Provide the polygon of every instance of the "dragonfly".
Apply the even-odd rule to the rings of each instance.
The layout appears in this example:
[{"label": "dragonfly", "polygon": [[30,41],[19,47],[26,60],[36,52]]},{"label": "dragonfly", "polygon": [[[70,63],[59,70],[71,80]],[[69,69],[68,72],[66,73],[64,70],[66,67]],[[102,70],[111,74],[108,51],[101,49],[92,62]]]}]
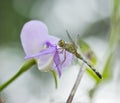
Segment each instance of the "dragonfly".
[{"label": "dragonfly", "polygon": [[66,31],[68,36],[72,43],[67,43],[63,40],[59,40],[58,43],[58,45],[63,49],[71,53],[79,59],[83,61],[89,68],[91,68],[92,71],[101,79],[102,79],[102,75],[89,63],[88,62],[88,61],[83,58],[80,54],[80,52],[79,54],[76,48],[77,48],[77,47],[75,43],[72,39],[69,33],[67,32],[69,31]]}]

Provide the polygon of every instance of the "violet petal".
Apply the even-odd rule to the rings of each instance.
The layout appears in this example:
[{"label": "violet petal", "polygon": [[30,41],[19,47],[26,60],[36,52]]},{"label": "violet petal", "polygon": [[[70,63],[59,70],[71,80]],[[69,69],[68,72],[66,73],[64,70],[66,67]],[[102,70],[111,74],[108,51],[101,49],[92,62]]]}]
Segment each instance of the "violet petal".
[{"label": "violet petal", "polygon": [[65,52],[66,56],[65,56],[63,52],[63,54],[59,54],[60,56],[61,63],[64,59],[65,57],[65,60],[63,64],[62,63],[62,68],[64,68],[69,65],[70,65],[73,58],[73,54],[70,53],[66,51],[65,50],[66,54]]},{"label": "violet petal", "polygon": [[24,25],[21,32],[21,39],[22,45],[27,56],[28,55],[33,54],[39,52],[42,48],[43,45],[41,44],[44,43],[45,40],[49,37],[48,32],[47,26],[42,22],[37,20],[33,20],[31,21],[30,21],[25,24]]},{"label": "violet petal", "polygon": [[46,72],[52,69],[53,61],[54,54],[49,54],[47,55],[42,55],[38,57],[35,58],[37,62],[38,68],[40,70]]},{"label": "violet petal", "polygon": [[50,48],[45,48],[47,49],[42,50],[38,53],[31,55],[29,55],[25,56],[25,59],[28,59],[37,57],[43,55],[52,54],[53,52],[53,55],[55,51],[55,47],[48,47]]},{"label": "violet petal", "polygon": [[61,64],[60,60],[60,58],[58,52],[58,51],[56,51],[54,57],[54,62],[56,66],[58,74],[59,74],[59,78],[61,75],[61,67],[60,62]]}]

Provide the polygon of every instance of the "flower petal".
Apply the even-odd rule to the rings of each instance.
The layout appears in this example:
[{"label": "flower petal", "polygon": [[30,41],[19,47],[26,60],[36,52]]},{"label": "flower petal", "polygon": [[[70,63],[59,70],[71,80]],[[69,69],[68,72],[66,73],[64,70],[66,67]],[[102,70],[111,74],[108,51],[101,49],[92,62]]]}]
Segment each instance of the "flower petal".
[{"label": "flower petal", "polygon": [[33,20],[28,22],[23,26],[21,33],[21,39],[22,45],[27,56],[28,55],[33,54],[39,52],[42,48],[44,41],[47,40],[48,36],[49,38],[47,26],[42,22],[37,20]]},{"label": "flower petal", "polygon": [[53,61],[54,54],[49,54],[47,55],[43,55],[36,58],[35,58],[37,62],[38,68],[40,70],[46,72],[52,69]]},{"label": "flower petal", "polygon": [[56,66],[58,74],[59,74],[59,78],[61,75],[61,66],[60,62],[61,64],[60,58],[58,52],[59,51],[56,51],[54,57],[54,62]]},{"label": "flower petal", "polygon": [[[66,66],[70,65],[73,58],[73,54],[70,53],[66,51],[62,54],[60,54],[59,53],[61,62],[64,61],[63,65],[62,63],[62,68],[66,67]],[[65,58],[65,62],[64,60]],[[65,52],[66,52],[66,53],[65,54]]]},{"label": "flower petal", "polygon": [[58,45],[58,43],[60,39],[54,36],[50,36],[48,39],[48,41],[52,43],[54,45]]},{"label": "flower petal", "polygon": [[47,48],[43,50],[42,50],[38,53],[30,55],[25,56],[25,60],[26,59],[34,58],[39,56],[40,57],[42,55],[54,54],[55,50],[55,47],[51,47]]}]

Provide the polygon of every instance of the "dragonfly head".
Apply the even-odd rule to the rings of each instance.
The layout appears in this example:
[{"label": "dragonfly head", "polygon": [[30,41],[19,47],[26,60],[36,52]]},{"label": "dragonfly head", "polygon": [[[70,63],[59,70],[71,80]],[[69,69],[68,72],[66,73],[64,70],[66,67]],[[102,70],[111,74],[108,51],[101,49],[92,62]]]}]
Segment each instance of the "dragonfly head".
[{"label": "dragonfly head", "polygon": [[63,40],[59,40],[58,44],[60,47],[64,47],[65,43],[65,41]]}]

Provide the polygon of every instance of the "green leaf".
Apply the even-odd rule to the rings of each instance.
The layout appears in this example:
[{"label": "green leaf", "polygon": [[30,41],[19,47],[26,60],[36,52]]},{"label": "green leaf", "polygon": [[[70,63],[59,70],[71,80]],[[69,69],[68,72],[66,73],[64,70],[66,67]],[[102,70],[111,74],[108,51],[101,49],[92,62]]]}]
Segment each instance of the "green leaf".
[{"label": "green leaf", "polygon": [[91,69],[87,68],[86,67],[86,72],[97,82],[101,80]]},{"label": "green leaf", "polygon": [[55,83],[56,90],[58,87],[58,82],[57,75],[56,71],[52,70],[50,70],[50,72],[52,75],[54,79]]},{"label": "green leaf", "polygon": [[97,61],[97,58],[95,54],[92,50],[90,46],[83,40],[80,39],[78,42],[78,44],[80,48],[80,49],[85,56],[91,63],[93,65],[95,65]]},{"label": "green leaf", "polygon": [[106,80],[110,79],[112,75],[112,65],[113,53],[111,53],[108,57],[105,65],[103,71],[102,76],[103,74],[103,79]]},{"label": "green leaf", "polygon": [[[97,58],[95,54],[92,50],[90,46],[83,40],[80,39],[78,42],[79,46],[81,51],[84,55],[90,62],[90,63],[94,68],[95,64],[96,66]],[[87,67],[86,70],[86,71],[95,81],[99,81],[100,79],[95,73],[93,70]]]}]

